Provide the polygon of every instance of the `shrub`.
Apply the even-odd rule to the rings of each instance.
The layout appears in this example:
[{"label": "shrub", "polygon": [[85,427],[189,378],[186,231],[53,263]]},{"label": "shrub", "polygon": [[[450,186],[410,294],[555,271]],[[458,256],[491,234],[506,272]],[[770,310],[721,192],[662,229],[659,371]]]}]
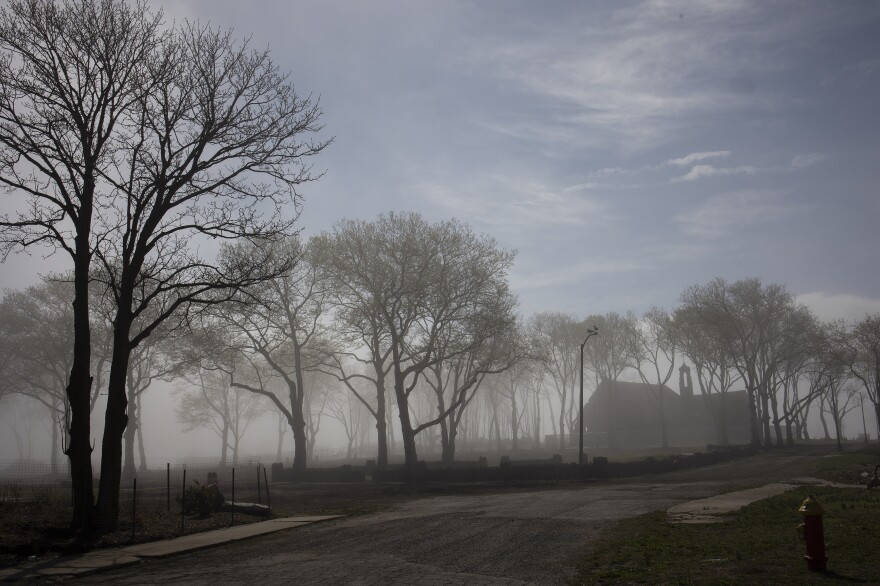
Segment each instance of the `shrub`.
[{"label": "shrub", "polygon": [[210,516],[212,512],[218,511],[223,507],[224,499],[215,485],[202,485],[197,481],[193,480],[193,486],[187,487],[183,501],[184,513],[195,514],[200,518],[206,518]]}]

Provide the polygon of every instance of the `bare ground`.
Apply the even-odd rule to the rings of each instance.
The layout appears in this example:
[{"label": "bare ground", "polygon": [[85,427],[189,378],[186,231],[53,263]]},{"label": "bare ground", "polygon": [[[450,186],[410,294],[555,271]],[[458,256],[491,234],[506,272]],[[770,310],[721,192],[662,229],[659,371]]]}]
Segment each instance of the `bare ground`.
[{"label": "bare ground", "polygon": [[595,483],[554,483],[538,485],[404,486],[347,485],[315,486],[273,484],[273,504],[292,513],[351,512],[349,518],[317,524],[215,549],[159,560],[82,579],[87,583],[107,584],[188,583],[234,583],[371,584],[542,584],[565,583],[575,572],[575,562],[592,540],[598,540],[610,523],[720,492],[803,476],[808,462],[831,451],[824,447],[779,450],[715,466],[641,478]]}]

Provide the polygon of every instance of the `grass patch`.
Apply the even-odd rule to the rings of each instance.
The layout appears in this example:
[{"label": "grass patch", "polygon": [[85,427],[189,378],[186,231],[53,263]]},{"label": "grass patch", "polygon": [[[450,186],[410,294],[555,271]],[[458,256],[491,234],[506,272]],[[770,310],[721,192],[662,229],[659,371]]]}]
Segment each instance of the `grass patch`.
[{"label": "grass patch", "polygon": [[866,484],[873,474],[875,466],[880,465],[880,445],[872,444],[856,451],[831,455],[814,460],[807,469],[807,474],[820,478],[836,482],[852,484]]},{"label": "grass patch", "polygon": [[[579,564],[578,584],[644,583],[649,584],[762,584],[847,582],[880,584],[880,491],[818,487],[802,487],[772,498],[757,502],[733,514],[723,523],[699,525],[668,524],[665,512],[658,512],[623,521],[608,532],[606,539],[594,546]],[[808,495],[813,495],[825,509],[824,525],[829,571],[823,574],[809,572],[803,559],[804,547],[794,527],[802,521],[796,509]]]}]

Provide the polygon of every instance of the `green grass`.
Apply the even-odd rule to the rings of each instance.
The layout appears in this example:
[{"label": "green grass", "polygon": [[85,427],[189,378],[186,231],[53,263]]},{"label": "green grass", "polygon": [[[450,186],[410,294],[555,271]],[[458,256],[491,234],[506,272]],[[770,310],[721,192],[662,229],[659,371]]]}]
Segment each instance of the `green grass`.
[{"label": "green grass", "polygon": [[[880,583],[880,491],[815,487],[802,487],[772,498],[757,502],[727,517],[724,523],[695,525],[669,524],[664,511],[620,522],[601,543],[596,544],[580,562],[577,584],[616,584],[620,583],[673,584],[791,584],[839,582]],[[804,547],[794,527],[802,521],[796,509],[808,495],[813,495],[825,509],[824,523],[829,572],[822,574],[809,572],[803,559]]]},{"label": "green grass", "polygon": [[813,461],[807,469],[807,474],[836,482],[854,484],[866,484],[868,479],[873,474],[875,466],[880,465],[880,445],[875,443],[855,451],[826,456]]}]

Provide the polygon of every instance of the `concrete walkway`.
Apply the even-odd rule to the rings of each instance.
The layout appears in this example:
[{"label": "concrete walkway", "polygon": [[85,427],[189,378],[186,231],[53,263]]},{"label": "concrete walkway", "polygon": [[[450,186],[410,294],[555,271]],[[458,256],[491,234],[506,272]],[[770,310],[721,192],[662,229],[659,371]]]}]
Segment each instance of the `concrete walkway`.
[{"label": "concrete walkway", "polygon": [[117,568],[138,563],[144,559],[159,558],[212,547],[257,536],[337,518],[341,516],[309,516],[276,519],[188,535],[169,540],[146,543],[112,549],[98,550],[77,556],[64,556],[37,563],[0,570],[0,581],[12,581],[42,577],[80,576],[112,568]]},{"label": "concrete walkway", "polygon": [[667,509],[668,518],[671,523],[692,524],[715,523],[724,521],[724,514],[736,511],[754,502],[772,497],[800,486],[809,485],[817,485],[841,488],[865,488],[861,485],[853,485],[836,483],[810,477],[793,479],[789,482],[768,484],[760,487],[721,494],[676,505]]},{"label": "concrete walkway", "polygon": [[690,524],[715,523],[724,521],[723,515],[730,512],[736,511],[754,502],[775,496],[797,486],[793,484],[774,483],[760,487],[721,494],[680,504],[667,509],[668,520],[673,523]]}]

